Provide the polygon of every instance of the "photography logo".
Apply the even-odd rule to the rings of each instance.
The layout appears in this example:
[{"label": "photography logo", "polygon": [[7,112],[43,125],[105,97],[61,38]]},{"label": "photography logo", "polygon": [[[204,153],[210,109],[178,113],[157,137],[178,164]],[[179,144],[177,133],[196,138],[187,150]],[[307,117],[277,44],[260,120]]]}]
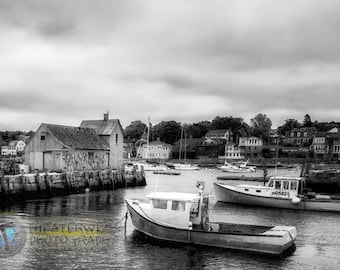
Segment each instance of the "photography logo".
[{"label": "photography logo", "polygon": [[3,258],[12,256],[19,252],[23,247],[25,243],[26,239],[26,233],[22,225],[19,220],[13,217],[6,217],[0,216],[0,258]]}]

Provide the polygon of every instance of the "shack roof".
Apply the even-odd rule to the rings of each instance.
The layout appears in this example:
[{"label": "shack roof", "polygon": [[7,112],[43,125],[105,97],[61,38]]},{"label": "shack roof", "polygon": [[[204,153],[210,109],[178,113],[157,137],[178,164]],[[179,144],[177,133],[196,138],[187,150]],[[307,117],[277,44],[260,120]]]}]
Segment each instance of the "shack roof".
[{"label": "shack roof", "polygon": [[90,128],[95,129],[99,136],[100,135],[111,135],[112,133],[116,128],[118,126],[121,130],[123,132],[119,119],[110,119],[106,121],[104,120],[83,120],[80,125],[80,127],[85,128]]},{"label": "shack roof", "polygon": [[74,149],[93,150],[109,150],[109,148],[106,144],[98,135],[94,129],[77,127],[49,124],[43,124],[51,133],[57,140],[68,148]]}]

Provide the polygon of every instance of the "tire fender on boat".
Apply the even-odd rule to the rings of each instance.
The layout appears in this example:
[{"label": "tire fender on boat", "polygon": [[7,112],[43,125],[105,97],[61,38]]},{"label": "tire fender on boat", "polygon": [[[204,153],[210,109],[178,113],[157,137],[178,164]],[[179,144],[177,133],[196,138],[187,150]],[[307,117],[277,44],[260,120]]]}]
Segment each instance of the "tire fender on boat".
[{"label": "tire fender on boat", "polygon": [[302,200],[298,197],[293,197],[291,201],[292,203],[292,204],[296,205],[300,203],[301,201]]}]

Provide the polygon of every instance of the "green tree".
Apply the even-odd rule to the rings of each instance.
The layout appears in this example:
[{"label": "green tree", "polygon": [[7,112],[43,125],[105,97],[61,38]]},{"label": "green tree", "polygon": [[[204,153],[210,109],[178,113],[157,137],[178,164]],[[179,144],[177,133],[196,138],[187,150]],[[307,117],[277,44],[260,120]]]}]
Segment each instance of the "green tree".
[{"label": "green tree", "polygon": [[201,122],[197,123],[194,123],[187,126],[186,130],[186,134],[193,137],[194,138],[202,138],[208,131],[209,130],[208,125],[205,124]]},{"label": "green tree", "polygon": [[226,129],[227,129],[231,128],[232,130],[237,128],[237,127],[243,123],[243,119],[239,117],[233,117],[231,116],[227,117],[223,117],[217,116],[212,120],[211,125],[211,130]]},{"label": "green tree", "polygon": [[304,117],[303,126],[306,127],[312,127],[313,125],[311,118],[309,114],[306,114]]},{"label": "green tree", "polygon": [[155,137],[156,138],[160,138],[160,140],[169,144],[173,144],[174,143],[180,138],[181,130],[181,124],[176,122],[177,121],[162,121],[153,127],[153,133]]},{"label": "green tree", "polygon": [[288,131],[290,131],[295,128],[300,128],[301,126],[301,125],[297,120],[293,119],[286,119],[285,122],[285,124],[279,127],[278,126],[278,130],[281,135],[286,135],[284,134]]},{"label": "green tree", "polygon": [[126,127],[124,131],[125,138],[129,138],[134,140],[136,141],[140,139],[142,139],[143,133],[145,133],[147,130],[147,125],[139,120],[135,120],[137,121],[132,121],[129,126]]},{"label": "green tree", "polygon": [[270,130],[272,123],[270,119],[264,114],[258,113],[255,117],[251,119],[251,127],[253,131],[253,134],[254,136],[262,138],[264,141],[268,141],[270,132]]}]

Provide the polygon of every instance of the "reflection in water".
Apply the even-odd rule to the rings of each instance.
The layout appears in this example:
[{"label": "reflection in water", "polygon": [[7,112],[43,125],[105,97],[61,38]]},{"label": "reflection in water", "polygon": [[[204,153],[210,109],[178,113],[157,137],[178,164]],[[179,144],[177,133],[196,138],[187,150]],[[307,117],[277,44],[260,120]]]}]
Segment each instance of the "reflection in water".
[{"label": "reflection in water", "polygon": [[[154,191],[173,191],[196,192],[196,181],[206,181],[205,189],[207,193],[212,192],[213,183],[218,175],[224,174],[219,171],[200,170],[192,172],[181,172],[181,176],[155,175],[147,172],[147,187],[141,187],[57,197],[49,199],[32,200],[26,203],[20,203],[1,209],[3,212],[16,214],[22,221],[29,233],[24,249],[12,258],[0,259],[0,269],[108,269],[112,268],[157,269],[304,269],[336,269],[339,264],[340,244],[340,218],[339,214],[263,208],[212,202],[210,206],[210,220],[240,223],[247,223],[269,225],[292,225],[297,227],[298,235],[296,242],[297,249],[294,254],[283,259],[277,259],[249,253],[217,248],[156,241],[135,232],[129,218],[125,230],[124,225],[126,209],[124,198],[142,198],[148,193]],[[47,237],[32,230],[32,225],[49,224],[48,235],[68,237],[68,243],[56,245],[44,245],[39,242],[30,241],[32,236]],[[53,224],[70,224],[70,232],[52,231]],[[92,224],[98,225],[98,231],[84,233],[86,227]],[[84,236],[88,237],[76,245],[74,240]],[[112,238],[111,242],[102,241],[104,236]]]}]

